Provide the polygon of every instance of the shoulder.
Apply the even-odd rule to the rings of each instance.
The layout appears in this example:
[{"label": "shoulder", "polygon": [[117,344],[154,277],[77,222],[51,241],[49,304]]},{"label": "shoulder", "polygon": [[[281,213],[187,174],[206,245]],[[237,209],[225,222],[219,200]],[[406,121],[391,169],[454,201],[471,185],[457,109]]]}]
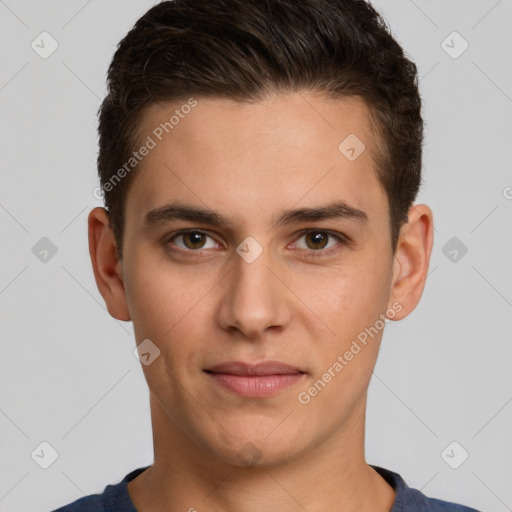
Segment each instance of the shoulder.
[{"label": "shoulder", "polygon": [[102,493],[85,496],[78,499],[51,512],[137,512],[128,494],[127,486],[128,482],[133,479],[150,466],[147,467],[139,468],[126,475],[121,482],[113,485],[107,485]]},{"label": "shoulder", "polygon": [[419,491],[415,489],[408,488],[405,498],[403,511],[416,510],[424,512],[480,512],[475,509],[463,505],[428,497]]},{"label": "shoulder", "polygon": [[429,498],[419,491],[418,490],[409,488],[406,494],[404,511],[407,510],[419,510],[427,512],[479,512],[476,509],[448,501],[439,500],[435,498]]},{"label": "shoulder", "polygon": [[63,506],[53,511],[54,512],[87,512],[85,511],[94,512],[105,512],[105,508],[103,502],[103,494],[94,494],[96,495],[91,495],[80,498],[73,502]]},{"label": "shoulder", "polygon": [[376,466],[370,466],[375,470],[395,489],[395,501],[390,512],[479,512],[478,510],[463,505],[428,497],[418,490],[409,487],[400,475],[387,469]]}]

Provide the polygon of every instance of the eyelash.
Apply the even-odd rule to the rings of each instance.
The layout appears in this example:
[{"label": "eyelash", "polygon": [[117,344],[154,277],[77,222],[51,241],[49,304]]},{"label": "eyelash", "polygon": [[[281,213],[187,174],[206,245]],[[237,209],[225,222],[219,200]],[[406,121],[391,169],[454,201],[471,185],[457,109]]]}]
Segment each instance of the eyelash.
[{"label": "eyelash", "polygon": [[[326,230],[310,228],[302,231],[299,234],[298,239],[310,233],[320,233],[328,235],[330,237],[338,239],[342,245],[350,245],[350,239],[345,235],[341,233],[336,233]],[[340,244],[338,244],[328,249],[323,250],[321,249],[316,250],[310,249],[299,249],[299,251],[305,251],[310,253],[304,257],[313,259],[315,258],[328,256],[340,250]],[[165,245],[169,244],[175,238],[188,233],[197,233],[205,235],[213,239],[213,238],[208,232],[198,229],[186,229],[171,234],[167,237],[165,237],[164,244]],[[181,254],[185,254],[191,257],[201,257],[204,250],[195,250],[191,249],[187,250],[170,248],[171,251]]]}]

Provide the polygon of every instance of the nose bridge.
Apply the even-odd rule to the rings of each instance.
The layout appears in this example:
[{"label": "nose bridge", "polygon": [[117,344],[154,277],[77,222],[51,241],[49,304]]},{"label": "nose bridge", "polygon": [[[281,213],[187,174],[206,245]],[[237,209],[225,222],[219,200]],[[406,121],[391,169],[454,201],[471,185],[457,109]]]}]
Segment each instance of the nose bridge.
[{"label": "nose bridge", "polygon": [[229,285],[223,298],[219,318],[223,328],[235,327],[249,337],[254,338],[260,335],[269,327],[281,327],[289,321],[289,307],[284,286],[273,274],[279,272],[276,260],[271,253],[270,249],[259,244],[255,239],[248,237],[237,248],[237,253],[234,257],[233,266],[230,276]]}]

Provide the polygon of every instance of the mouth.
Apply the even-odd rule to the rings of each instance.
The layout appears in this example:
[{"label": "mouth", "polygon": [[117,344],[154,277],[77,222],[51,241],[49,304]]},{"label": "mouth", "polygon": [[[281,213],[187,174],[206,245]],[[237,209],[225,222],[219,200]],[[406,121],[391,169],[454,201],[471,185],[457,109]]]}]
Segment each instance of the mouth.
[{"label": "mouth", "polygon": [[207,369],[204,371],[211,373],[219,373],[243,376],[257,376],[280,375],[287,375],[301,373],[305,373],[298,368],[278,361],[265,361],[260,363],[254,364],[237,361],[228,362],[222,363]]},{"label": "mouth", "polygon": [[305,378],[306,373],[298,368],[287,364],[276,361],[267,361],[256,364],[252,364],[239,361],[233,361],[220,364],[204,370],[213,380],[225,390],[246,397],[254,398],[272,396],[297,383]]}]

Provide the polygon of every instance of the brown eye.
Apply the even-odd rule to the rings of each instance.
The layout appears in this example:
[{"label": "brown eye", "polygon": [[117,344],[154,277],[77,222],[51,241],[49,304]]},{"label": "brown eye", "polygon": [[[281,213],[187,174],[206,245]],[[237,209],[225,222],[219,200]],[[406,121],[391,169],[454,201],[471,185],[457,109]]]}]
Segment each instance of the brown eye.
[{"label": "brown eye", "polygon": [[326,233],[319,231],[313,231],[305,234],[306,245],[311,249],[315,250],[316,249],[323,249],[327,244],[330,235]]},{"label": "brown eye", "polygon": [[187,248],[192,249],[199,249],[203,247],[206,237],[203,233],[197,232],[188,232],[182,234],[184,244]]},{"label": "brown eye", "polygon": [[183,231],[172,236],[167,243],[171,244],[186,252],[195,252],[197,251],[216,248],[217,245],[212,237],[206,233],[194,230]]},{"label": "brown eye", "polygon": [[313,229],[303,231],[301,235],[294,244],[296,249],[300,249],[309,253],[306,257],[317,257],[325,255],[326,256],[341,249],[342,246],[348,243],[345,235],[341,233],[335,234],[329,231]]}]

